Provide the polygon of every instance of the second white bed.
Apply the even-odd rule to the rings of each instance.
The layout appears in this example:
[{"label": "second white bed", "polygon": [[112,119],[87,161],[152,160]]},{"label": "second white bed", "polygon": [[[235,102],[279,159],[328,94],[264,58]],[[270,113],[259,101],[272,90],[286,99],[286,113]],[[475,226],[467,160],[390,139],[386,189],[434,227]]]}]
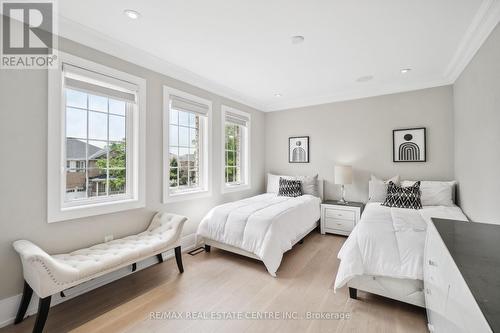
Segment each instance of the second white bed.
[{"label": "second white bed", "polygon": [[378,202],[367,203],[360,222],[356,226],[344,244],[338,255],[341,261],[335,282],[335,290],[345,285],[400,300],[417,305],[423,305],[423,296],[421,290],[423,275],[423,257],[427,225],[432,217],[467,220],[459,207],[455,206],[425,206],[420,210],[393,208],[383,206]]}]

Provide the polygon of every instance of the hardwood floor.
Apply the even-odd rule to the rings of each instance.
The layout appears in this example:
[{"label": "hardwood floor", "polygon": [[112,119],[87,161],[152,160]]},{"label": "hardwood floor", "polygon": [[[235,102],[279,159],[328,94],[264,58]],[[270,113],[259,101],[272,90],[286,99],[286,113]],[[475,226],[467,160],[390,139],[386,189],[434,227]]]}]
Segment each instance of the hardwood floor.
[{"label": "hardwood floor", "polygon": [[[362,292],[358,292],[358,300],[349,299],[346,287],[336,293],[331,289],[339,263],[336,254],[346,238],[340,236],[328,235],[322,236],[314,230],[302,244],[298,244],[285,255],[276,279],[270,276],[261,262],[212,248],[210,253],[201,253],[195,256],[183,254],[185,273],[179,274],[174,259],[158,264],[51,308],[47,322],[45,332],[266,332],[427,332],[425,313],[423,309]],[[347,313],[351,318],[340,320],[273,319],[261,320],[250,319],[242,320],[208,320],[151,318],[152,312],[162,316],[164,312],[189,312],[199,316],[201,312],[218,314],[223,311],[234,312],[251,312],[255,316],[257,312],[290,312],[296,316],[304,316],[306,312]],[[5,327],[0,332],[31,332],[34,321],[34,315],[18,325]]]}]

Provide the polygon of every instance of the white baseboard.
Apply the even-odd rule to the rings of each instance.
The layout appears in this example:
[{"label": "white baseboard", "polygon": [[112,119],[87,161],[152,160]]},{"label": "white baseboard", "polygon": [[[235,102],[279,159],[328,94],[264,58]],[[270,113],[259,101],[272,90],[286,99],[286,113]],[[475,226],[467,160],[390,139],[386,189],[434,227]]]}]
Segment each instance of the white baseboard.
[{"label": "white baseboard", "polygon": [[[78,296],[104,285],[124,277],[132,273],[130,267],[125,267],[118,270],[69,289],[70,290],[65,291],[65,297],[62,297],[58,294],[52,296],[51,307]],[[0,300],[0,328],[9,325],[13,323],[21,300],[22,294],[16,295]],[[195,247],[195,243],[196,237],[194,233],[182,237],[181,242],[182,251],[184,252],[189,251]],[[137,271],[141,270],[158,263],[156,257],[154,256],[137,263]],[[34,294],[27,311],[27,315],[32,315],[37,312],[38,304],[38,297]],[[174,256],[174,251],[172,250],[163,253],[164,259],[168,259]]]}]

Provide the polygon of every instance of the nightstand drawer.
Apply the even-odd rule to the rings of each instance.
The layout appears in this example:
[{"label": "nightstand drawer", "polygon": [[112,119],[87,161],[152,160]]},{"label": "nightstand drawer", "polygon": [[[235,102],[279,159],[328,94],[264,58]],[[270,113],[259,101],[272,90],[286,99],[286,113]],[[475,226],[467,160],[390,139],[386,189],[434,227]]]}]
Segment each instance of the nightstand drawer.
[{"label": "nightstand drawer", "polygon": [[325,210],[325,217],[328,218],[335,219],[350,220],[351,222],[355,220],[355,212],[353,211],[344,210],[327,208]]},{"label": "nightstand drawer", "polygon": [[351,231],[354,227],[355,222],[353,218],[353,220],[345,220],[330,218],[326,217],[325,220],[325,228],[346,231]]}]

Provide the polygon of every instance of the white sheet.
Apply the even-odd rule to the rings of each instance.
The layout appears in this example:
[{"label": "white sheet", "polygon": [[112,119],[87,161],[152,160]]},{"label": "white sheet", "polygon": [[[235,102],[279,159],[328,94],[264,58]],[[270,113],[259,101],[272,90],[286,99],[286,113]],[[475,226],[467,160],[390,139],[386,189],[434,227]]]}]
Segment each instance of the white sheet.
[{"label": "white sheet", "polygon": [[[339,252],[338,257],[341,261],[335,282],[335,289],[342,287],[352,278],[359,275],[385,276],[394,278],[423,279],[423,257],[427,223],[431,222],[432,217],[455,219],[467,221],[466,217],[458,206],[424,206],[422,210],[401,209],[382,206],[376,202],[367,204],[361,218]],[[394,215],[397,221],[392,220]]]},{"label": "white sheet", "polygon": [[268,271],[272,276],[276,276],[276,271],[280,265],[283,253],[291,249],[293,242],[307,230],[311,228],[320,218],[320,198],[309,195],[305,195],[295,198],[279,196],[273,193],[267,193],[261,195],[221,205],[214,208],[205,216],[198,227],[197,238],[202,237],[239,248],[257,255],[264,263]]}]

